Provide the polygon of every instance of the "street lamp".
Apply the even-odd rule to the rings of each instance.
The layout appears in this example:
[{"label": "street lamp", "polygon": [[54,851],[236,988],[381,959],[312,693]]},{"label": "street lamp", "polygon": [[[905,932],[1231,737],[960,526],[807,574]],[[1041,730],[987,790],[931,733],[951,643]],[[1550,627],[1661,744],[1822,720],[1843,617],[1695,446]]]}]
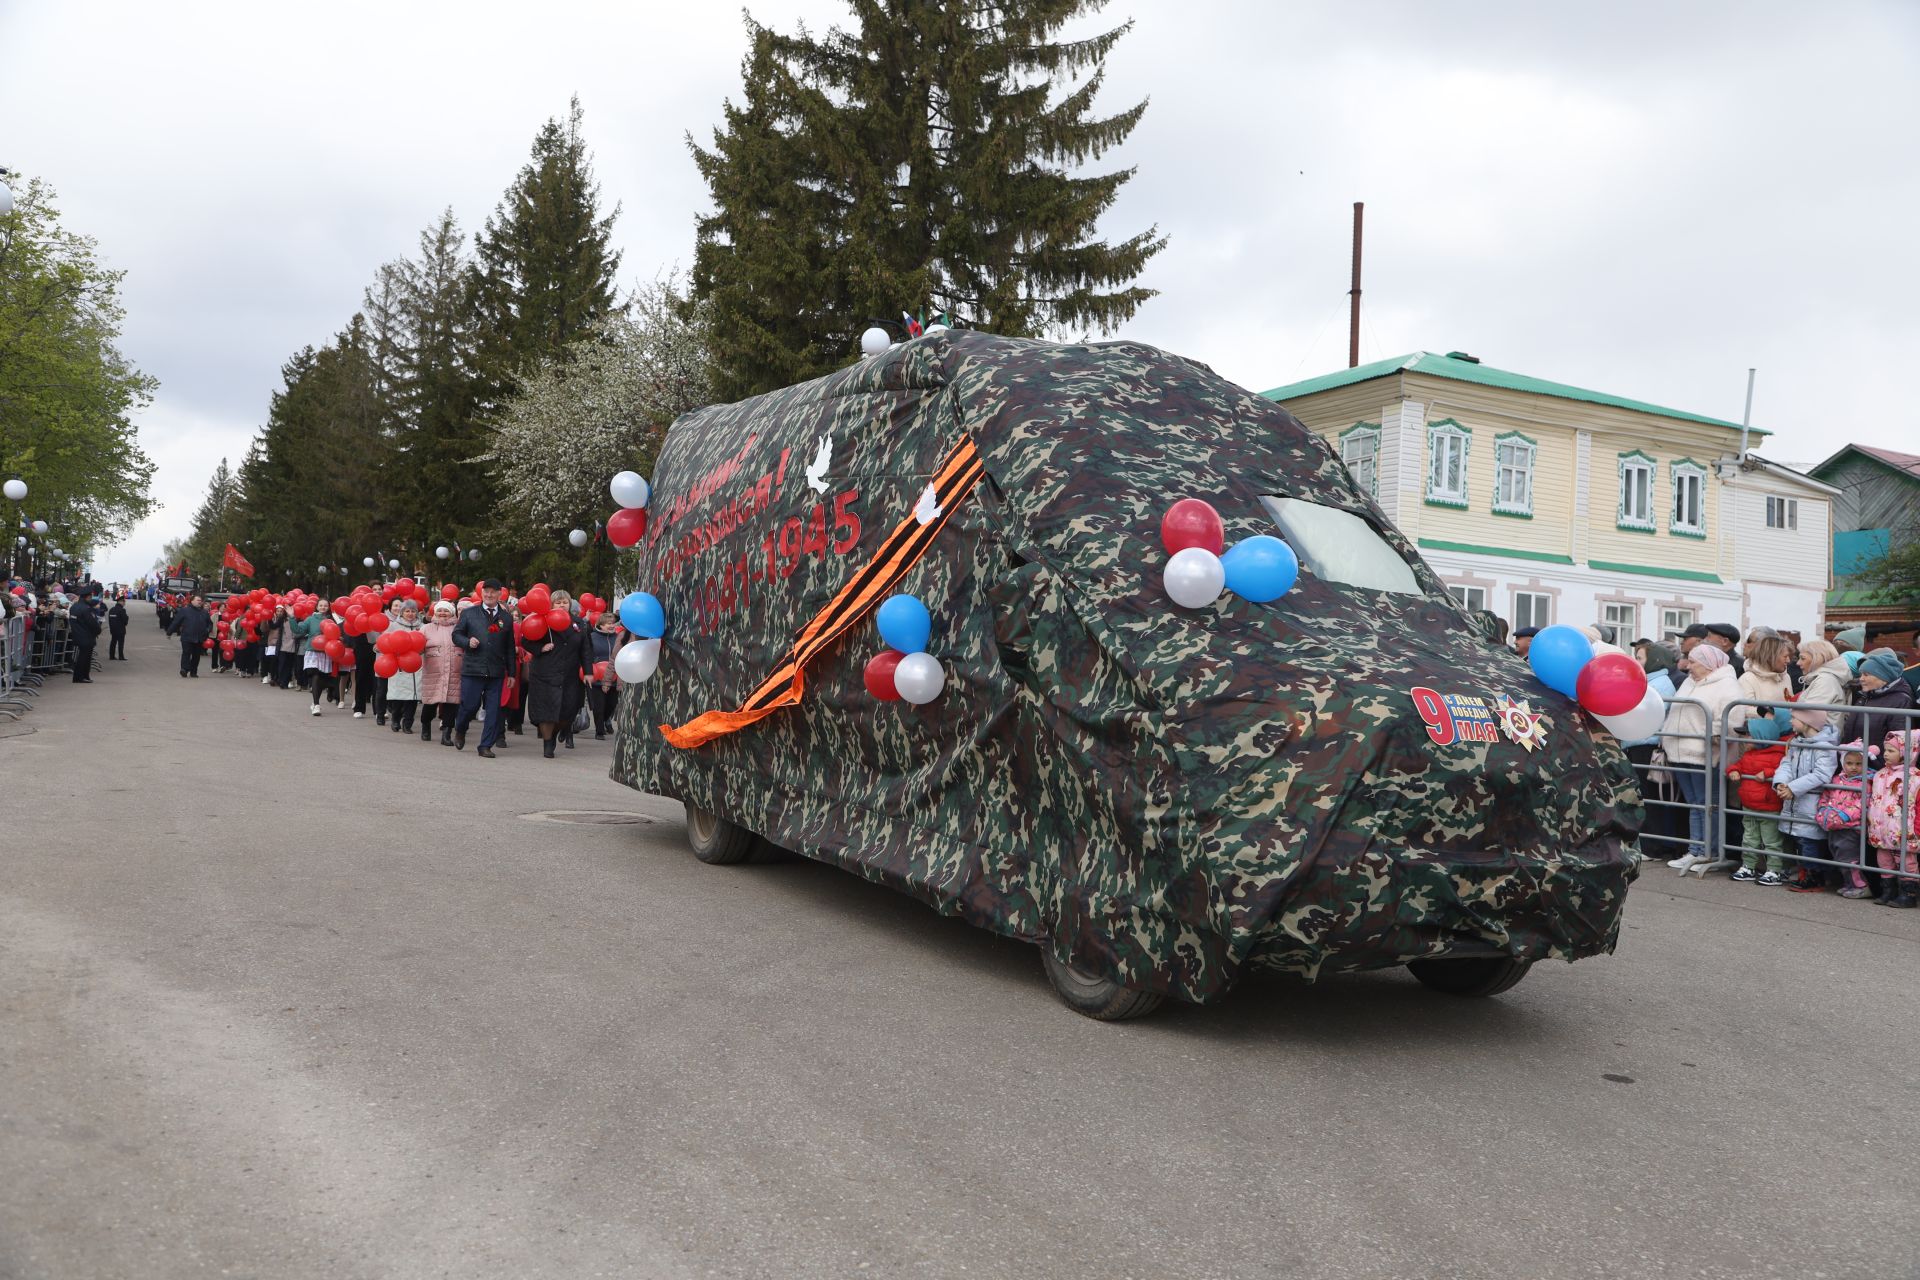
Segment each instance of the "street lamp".
[{"label": "street lamp", "polygon": [[435,553],[436,558],[442,561],[449,560],[451,553],[449,547],[444,545],[436,546]]},{"label": "street lamp", "polygon": [[28,495],[29,490],[25,482],[17,478],[13,478],[6,481],[0,488],[7,499],[16,502],[23,502]]},{"label": "street lamp", "polygon": [[477,562],[481,557],[481,552],[479,548],[468,549],[467,556],[468,560],[472,562]]}]

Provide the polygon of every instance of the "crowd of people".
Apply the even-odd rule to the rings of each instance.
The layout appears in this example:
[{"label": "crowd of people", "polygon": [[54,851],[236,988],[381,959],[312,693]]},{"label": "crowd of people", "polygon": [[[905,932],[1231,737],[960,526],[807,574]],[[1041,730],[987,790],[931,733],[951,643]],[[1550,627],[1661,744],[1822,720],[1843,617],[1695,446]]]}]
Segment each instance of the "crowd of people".
[{"label": "crowd of people", "polygon": [[491,759],[508,734],[521,735],[531,722],[547,759],[575,746],[575,734],[591,727],[596,738],[608,737],[620,694],[613,658],[628,637],[605,600],[538,585],[509,597],[497,580],[486,580],[465,594],[451,584],[433,590],[406,577],[379,587],[364,586],[332,600],[298,591],[277,595],[257,589],[211,606],[204,595],[162,599],[155,610],[162,629],[180,641],[180,678],[198,678],[203,659],[212,674],[257,679],[262,686],[305,694],[308,715],[322,716],[324,703],[407,737],[438,744],[464,751],[474,720],[481,722],[475,754]]},{"label": "crowd of people", "polygon": [[10,577],[0,595],[0,628],[17,620],[29,669],[43,671],[53,667],[71,668],[73,683],[89,684],[99,640],[104,631],[109,637],[108,660],[123,660],[127,624],[126,591],[111,592],[101,583],[89,579],[32,581]]},{"label": "crowd of people", "polygon": [[[1916,860],[1920,841],[1920,654],[1867,644],[1865,628],[1836,629],[1830,638],[1803,639],[1796,633],[1755,626],[1744,636],[1728,623],[1690,626],[1673,645],[1640,638],[1631,651],[1669,706],[1659,733],[1625,746],[1642,778],[1647,807],[1641,849],[1682,873],[1730,862],[1733,881],[1910,908],[1920,905]],[[1514,633],[1523,657],[1533,628]],[[1721,822],[1718,859],[1708,833]],[[1595,629],[1589,636],[1599,649],[1613,649]]]}]

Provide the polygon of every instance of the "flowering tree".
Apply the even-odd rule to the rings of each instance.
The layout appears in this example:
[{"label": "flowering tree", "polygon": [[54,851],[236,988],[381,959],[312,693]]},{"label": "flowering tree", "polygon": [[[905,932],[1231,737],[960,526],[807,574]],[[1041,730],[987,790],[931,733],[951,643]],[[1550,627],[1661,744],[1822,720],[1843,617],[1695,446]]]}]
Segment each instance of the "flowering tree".
[{"label": "flowering tree", "polygon": [[648,474],[665,430],[677,416],[711,401],[711,380],[704,307],[687,303],[669,278],[639,288],[625,313],[603,321],[588,337],[569,345],[562,356],[545,360],[525,378],[504,407],[485,458],[501,486],[500,516],[515,537],[539,544],[572,527],[583,527],[612,510],[606,482],[621,469]]}]

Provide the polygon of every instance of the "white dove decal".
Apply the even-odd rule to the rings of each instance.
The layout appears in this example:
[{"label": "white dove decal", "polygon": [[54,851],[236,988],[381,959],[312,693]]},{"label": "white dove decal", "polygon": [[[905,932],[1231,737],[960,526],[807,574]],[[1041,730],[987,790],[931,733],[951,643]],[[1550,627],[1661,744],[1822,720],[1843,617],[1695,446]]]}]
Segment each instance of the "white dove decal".
[{"label": "white dove decal", "polygon": [[818,493],[825,493],[828,487],[824,477],[831,461],[832,445],[830,436],[820,436],[818,440],[818,447],[814,459],[805,469],[805,477],[809,486]]},{"label": "white dove decal", "polygon": [[930,482],[921,495],[913,513],[918,524],[925,527],[939,517],[941,509],[937,501],[935,486]]}]

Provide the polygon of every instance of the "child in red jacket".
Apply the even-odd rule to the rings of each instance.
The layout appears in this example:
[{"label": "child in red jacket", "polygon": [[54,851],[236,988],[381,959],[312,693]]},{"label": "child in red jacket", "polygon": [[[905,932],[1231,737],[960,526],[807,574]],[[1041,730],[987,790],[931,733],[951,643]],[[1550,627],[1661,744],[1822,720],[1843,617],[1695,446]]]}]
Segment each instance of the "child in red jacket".
[{"label": "child in red jacket", "polygon": [[1754,746],[1727,770],[1729,779],[1737,780],[1740,808],[1750,811],[1743,818],[1741,865],[1730,878],[1737,882],[1776,886],[1783,884],[1787,861],[1779,815],[1783,801],[1773,788],[1773,777],[1785,756],[1786,744],[1776,741]]}]

